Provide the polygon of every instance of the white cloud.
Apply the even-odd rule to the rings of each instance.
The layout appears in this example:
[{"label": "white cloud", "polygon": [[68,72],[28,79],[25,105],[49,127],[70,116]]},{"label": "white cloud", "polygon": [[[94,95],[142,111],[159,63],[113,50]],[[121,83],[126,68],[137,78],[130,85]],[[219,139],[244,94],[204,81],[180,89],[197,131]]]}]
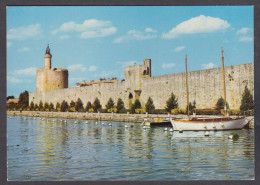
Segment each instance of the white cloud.
[{"label": "white cloud", "polygon": [[82,24],[78,24],[72,21],[64,23],[58,28],[52,31],[52,35],[53,34],[68,32],[76,32],[80,33],[80,38],[86,39],[99,37],[103,37],[111,35],[115,33],[116,33],[117,29],[114,27],[113,27],[111,22],[109,21],[105,21],[93,19],[87,19],[89,20],[85,20]]},{"label": "white cloud", "polygon": [[35,67],[30,67],[25,69],[15,70],[11,73],[13,74],[18,75],[36,75],[36,72],[37,68]]},{"label": "white cloud", "polygon": [[244,27],[240,29],[235,33],[240,34],[244,34],[248,33],[248,32],[250,29],[246,27]]},{"label": "white cloud", "polygon": [[24,52],[32,50],[31,49],[27,47],[22,47],[24,48],[20,48],[18,51],[20,52]]},{"label": "white cloud", "polygon": [[68,70],[72,72],[80,71],[83,72],[84,72],[88,69],[82,64],[74,64],[69,66],[68,65]]},{"label": "white cloud", "polygon": [[171,29],[168,33],[163,33],[162,38],[166,39],[170,39],[175,38],[183,34],[191,34],[206,33],[215,32],[220,30],[224,30],[230,27],[230,24],[225,20],[223,20],[217,17],[213,17],[201,15],[200,16],[192,18],[179,24],[175,27]]},{"label": "white cloud", "polygon": [[93,65],[91,65],[88,70],[89,71],[91,72],[96,71],[97,67]]},{"label": "white cloud", "polygon": [[9,29],[7,33],[7,39],[23,40],[31,38],[36,38],[40,36],[41,32],[41,25],[39,24],[33,24],[35,25],[24,26],[16,28]]},{"label": "white cloud", "polygon": [[158,36],[154,33],[150,33],[145,31],[145,33],[142,32],[138,30],[129,30],[126,34],[126,35],[119,37],[114,40],[114,43],[120,43],[124,41],[133,40],[146,40],[155,38]]},{"label": "white cloud", "polygon": [[253,38],[248,36],[243,36],[239,38],[239,41],[242,42],[249,42],[253,41]]},{"label": "white cloud", "polygon": [[163,63],[162,66],[163,69],[172,68],[175,66],[175,63]]},{"label": "white cloud", "polygon": [[134,65],[134,64],[138,62],[136,61],[127,61],[125,62],[117,62],[117,64],[121,65],[123,68]]},{"label": "white cloud", "polygon": [[178,46],[180,47],[176,47],[174,50],[175,52],[179,52],[185,49],[185,46]]},{"label": "white cloud", "polygon": [[148,32],[156,33],[157,31],[153,29],[148,27],[148,28],[145,29],[145,32],[150,33]]},{"label": "white cloud", "polygon": [[214,63],[210,63],[206,64],[202,64],[202,69],[209,69],[217,67]]},{"label": "white cloud", "polygon": [[8,48],[12,46],[12,42],[7,42],[7,48]]},{"label": "white cloud", "polygon": [[117,76],[117,73],[114,71],[102,71],[102,72],[95,75],[95,77],[102,78],[112,78]]},{"label": "white cloud", "polygon": [[22,83],[22,80],[19,79],[15,77],[11,76],[7,76],[7,83],[10,83],[8,84],[13,83]]},{"label": "white cloud", "polygon": [[70,36],[66,35],[60,35],[59,38],[60,39],[62,40],[70,38]]}]

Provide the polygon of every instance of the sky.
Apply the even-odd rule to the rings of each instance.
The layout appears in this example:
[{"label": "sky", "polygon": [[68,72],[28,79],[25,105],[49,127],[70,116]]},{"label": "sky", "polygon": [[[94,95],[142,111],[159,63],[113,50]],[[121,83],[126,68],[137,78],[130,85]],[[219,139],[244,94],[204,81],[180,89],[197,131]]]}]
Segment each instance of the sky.
[{"label": "sky", "polygon": [[236,65],[254,62],[254,13],[253,6],[37,6],[8,6],[7,12],[7,96],[14,95],[17,99],[20,93],[26,91],[36,92],[36,69],[44,67],[44,57],[46,46],[50,45],[52,57],[52,67],[68,68],[69,74],[69,87],[74,87],[77,82],[96,80],[100,78],[109,78],[116,77],[120,80],[124,79],[124,67],[136,64],[141,65],[143,60],[149,58],[152,62],[152,76],[155,76],[185,72],[185,53],[188,57],[188,70],[193,71],[221,67],[221,46],[224,50],[225,66]]}]

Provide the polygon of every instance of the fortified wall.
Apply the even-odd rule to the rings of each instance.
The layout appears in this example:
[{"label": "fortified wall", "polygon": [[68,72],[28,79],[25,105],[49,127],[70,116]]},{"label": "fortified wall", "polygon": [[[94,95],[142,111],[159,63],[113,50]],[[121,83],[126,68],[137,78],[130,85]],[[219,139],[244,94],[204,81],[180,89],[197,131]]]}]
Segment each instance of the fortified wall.
[{"label": "fortified wall", "polygon": [[[134,65],[125,68],[125,81],[113,83],[92,83],[89,85],[80,87],[56,89],[41,91],[37,90],[37,92],[29,94],[29,102],[33,101],[35,103],[39,104],[40,101],[50,103],[52,102],[55,106],[58,101],[60,103],[64,100],[68,102],[75,101],[79,98],[81,99],[85,107],[88,101],[93,102],[95,98],[99,98],[103,109],[111,97],[116,104],[119,97],[123,100],[126,108],[128,109],[135,99],[139,99],[143,108],[149,97],[152,98],[156,109],[164,109],[167,101],[172,91],[178,99],[179,107],[184,109],[186,106],[186,82],[185,73],[181,73],[159,76],[151,77],[151,59],[145,59],[142,65]],[[214,107],[217,101],[223,95],[222,68],[215,68],[213,69],[194,71],[188,73],[189,85],[189,96],[190,102],[196,101],[196,108],[209,108]],[[227,100],[231,109],[239,109],[243,92],[246,84],[252,94],[254,93],[254,67],[253,63],[225,67],[225,76]]]}]

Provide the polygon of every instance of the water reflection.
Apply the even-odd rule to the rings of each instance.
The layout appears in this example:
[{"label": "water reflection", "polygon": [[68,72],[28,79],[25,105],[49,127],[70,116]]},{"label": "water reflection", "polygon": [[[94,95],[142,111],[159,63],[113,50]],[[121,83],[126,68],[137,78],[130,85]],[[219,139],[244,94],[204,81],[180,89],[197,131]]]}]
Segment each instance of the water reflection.
[{"label": "water reflection", "polygon": [[[186,132],[182,133],[174,132],[166,132],[161,128],[157,128],[143,129],[141,125],[136,123],[112,123],[112,126],[107,125],[111,122],[102,122],[89,121],[87,125],[84,121],[76,120],[67,120],[67,124],[60,119],[47,119],[43,120],[39,118],[14,117],[8,120],[7,126],[8,130],[8,179],[11,180],[207,180],[218,179],[222,180],[235,179],[254,179],[254,130],[248,130],[228,131],[210,132],[210,137],[205,137],[203,132]],[[240,137],[236,140],[231,140],[227,137],[233,132],[237,133]],[[128,128],[124,127],[128,124]]]}]

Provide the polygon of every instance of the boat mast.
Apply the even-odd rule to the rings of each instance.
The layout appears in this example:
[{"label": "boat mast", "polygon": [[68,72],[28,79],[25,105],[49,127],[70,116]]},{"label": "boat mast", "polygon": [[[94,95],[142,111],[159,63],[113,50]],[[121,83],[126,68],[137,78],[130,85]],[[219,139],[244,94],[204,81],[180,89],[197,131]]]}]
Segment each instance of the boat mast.
[{"label": "boat mast", "polygon": [[189,111],[189,97],[188,82],[188,78],[187,63],[187,53],[185,56],[186,73],[186,84],[187,98],[187,104],[188,116],[188,120],[190,120]]},{"label": "boat mast", "polygon": [[226,92],[225,81],[225,77],[224,62],[224,58],[223,51],[224,53],[223,48],[222,46],[222,52],[221,50],[222,56],[222,72],[223,84],[224,98],[224,116],[226,116],[226,110],[227,112],[226,105]]}]

